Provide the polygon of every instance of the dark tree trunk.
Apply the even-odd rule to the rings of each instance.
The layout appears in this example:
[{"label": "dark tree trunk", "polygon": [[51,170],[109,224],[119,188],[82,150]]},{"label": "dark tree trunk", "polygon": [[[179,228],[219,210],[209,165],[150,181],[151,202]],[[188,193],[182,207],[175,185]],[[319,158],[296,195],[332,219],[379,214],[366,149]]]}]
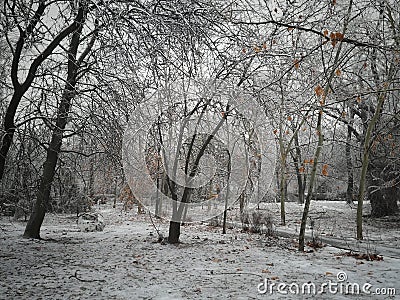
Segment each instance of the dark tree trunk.
[{"label": "dark tree trunk", "polygon": [[346,202],[350,205],[353,201],[354,191],[354,184],[353,165],[351,147],[351,138],[352,132],[351,128],[352,124],[351,120],[352,121],[354,117],[354,112],[351,108],[350,117],[350,122],[351,122],[348,126],[347,133],[345,150],[346,158],[347,180],[346,198]]},{"label": "dark tree trunk", "polygon": [[[347,176],[348,174],[347,181],[346,198],[346,202],[350,204],[351,203],[353,202],[354,184],[353,167],[350,147],[351,147],[349,138],[348,137],[345,150],[346,154],[346,158]],[[347,133],[350,134],[352,133]]]},{"label": "dark tree trunk", "polygon": [[299,186],[298,193],[299,191],[298,200],[299,204],[304,204],[305,195],[306,183],[306,177],[304,174],[301,178],[301,182],[299,177],[298,180],[298,184],[302,184]]},{"label": "dark tree trunk", "polygon": [[51,187],[54,177],[55,170],[62,137],[55,134],[53,134],[52,140],[50,144],[49,148],[47,152],[46,162],[44,164],[43,173],[33,212],[32,213],[28,222],[24,233],[24,237],[39,239],[40,237],[40,229],[44,219],[44,217],[49,205],[49,200]]},{"label": "dark tree trunk", "polygon": [[28,222],[23,237],[39,239],[40,237],[40,229],[49,205],[51,187],[54,179],[55,171],[59,153],[60,152],[63,136],[63,132],[66,126],[68,120],[68,116],[72,100],[75,95],[75,89],[78,69],[80,68],[76,57],[80,40],[80,35],[82,30],[82,26],[85,19],[84,7],[81,6],[76,17],[75,21],[78,25],[77,30],[73,33],[68,52],[68,72],[67,79],[63,94],[58,108],[56,125],[53,131],[51,141],[47,153],[46,160],[44,164],[42,177],[33,211]]},{"label": "dark tree trunk", "polygon": [[294,137],[295,147],[295,152],[294,154],[291,150],[291,155],[294,162],[297,180],[298,186],[298,201],[299,205],[304,203],[305,189],[306,185],[305,178],[300,170],[302,162],[301,153],[301,149],[299,145],[298,137],[298,133],[294,128],[295,133]]},{"label": "dark tree trunk", "polygon": [[58,156],[60,151],[63,137],[63,131],[67,123],[68,114],[73,96],[72,86],[69,85],[63,95],[57,114],[58,115],[56,124],[48,150],[46,160],[43,167],[43,171],[34,209],[26,226],[24,237],[40,239],[40,228],[43,222],[45,214],[49,206],[50,193],[52,184],[53,183]]},{"label": "dark tree trunk", "polygon": [[90,198],[93,199],[94,193],[94,163],[95,157],[91,157],[90,159],[89,172],[89,180],[88,193]]},{"label": "dark tree trunk", "polygon": [[243,191],[239,197],[240,214],[241,215],[243,214],[245,206],[245,198],[244,193]]},{"label": "dark tree trunk", "polygon": [[169,231],[168,242],[174,244],[179,243],[180,231],[181,222],[170,221]]},{"label": "dark tree trunk", "polygon": [[24,93],[19,87],[15,92],[11,100],[6,112],[4,122],[4,129],[5,133],[1,140],[0,155],[0,181],[2,181],[5,170],[5,164],[7,155],[12,143],[14,135],[16,128],[15,129],[14,119],[16,112],[18,106]]}]

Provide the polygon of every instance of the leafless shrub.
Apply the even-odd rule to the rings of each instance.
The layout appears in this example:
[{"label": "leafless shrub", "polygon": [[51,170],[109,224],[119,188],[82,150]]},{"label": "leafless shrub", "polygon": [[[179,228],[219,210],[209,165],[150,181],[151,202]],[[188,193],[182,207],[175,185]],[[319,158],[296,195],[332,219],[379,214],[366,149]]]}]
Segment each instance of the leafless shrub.
[{"label": "leafless shrub", "polygon": [[269,235],[273,235],[273,219],[271,215],[267,212],[265,211],[253,210],[255,211],[247,211],[243,212],[241,217],[242,223],[242,229],[246,231],[249,231],[253,233],[261,233]]}]

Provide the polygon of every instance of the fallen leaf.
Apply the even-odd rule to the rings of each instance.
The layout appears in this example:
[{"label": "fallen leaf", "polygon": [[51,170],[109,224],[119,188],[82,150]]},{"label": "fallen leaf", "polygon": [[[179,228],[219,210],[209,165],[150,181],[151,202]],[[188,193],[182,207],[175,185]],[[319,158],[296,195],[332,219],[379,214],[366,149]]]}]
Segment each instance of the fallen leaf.
[{"label": "fallen leaf", "polygon": [[273,280],[279,280],[279,277],[278,276],[274,276],[269,279]]},{"label": "fallen leaf", "polygon": [[328,272],[328,270],[325,274],[327,275],[325,276],[332,276],[334,274],[332,272]]}]

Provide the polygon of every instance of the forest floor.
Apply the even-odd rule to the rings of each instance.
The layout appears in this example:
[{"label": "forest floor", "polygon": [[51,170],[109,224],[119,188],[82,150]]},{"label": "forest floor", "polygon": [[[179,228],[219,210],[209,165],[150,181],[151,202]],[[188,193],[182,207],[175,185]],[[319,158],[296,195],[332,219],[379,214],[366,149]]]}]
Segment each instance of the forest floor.
[{"label": "forest floor", "polygon": [[[303,253],[298,252],[294,238],[274,236],[244,232],[237,228],[228,229],[228,233],[222,236],[220,227],[213,227],[206,224],[190,224],[182,227],[181,244],[174,245],[157,242],[157,232],[148,215],[137,215],[134,211],[124,212],[118,206],[115,210],[108,205],[97,207],[107,222],[103,232],[80,232],[74,215],[47,214],[41,232],[43,240],[22,239],[25,223],[5,217],[0,217],[0,299],[269,299],[368,299],[395,299],[400,293],[400,257],[382,255],[382,260],[364,260],[351,255],[349,251],[328,245],[316,250],[309,248]],[[312,202],[311,218],[315,220],[314,235],[342,239],[353,239],[355,232],[355,210],[344,203],[331,201]],[[372,253],[376,245],[399,249],[400,223],[391,217],[377,220],[366,218],[365,225],[367,238]],[[277,203],[262,204],[261,208],[274,216],[276,232],[283,231],[298,232],[302,206],[294,203],[287,203],[287,226],[279,226],[279,208]],[[168,231],[168,222],[152,218],[157,228],[165,236]],[[230,221],[234,223],[237,216],[236,211],[229,211]]]}]

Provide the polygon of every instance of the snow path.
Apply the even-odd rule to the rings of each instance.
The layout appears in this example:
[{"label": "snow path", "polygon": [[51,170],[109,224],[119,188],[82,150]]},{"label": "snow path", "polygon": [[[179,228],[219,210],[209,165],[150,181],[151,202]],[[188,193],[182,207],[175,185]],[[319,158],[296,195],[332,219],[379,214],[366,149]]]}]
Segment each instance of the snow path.
[{"label": "snow path", "polygon": [[[341,271],[346,272],[349,282],[362,284],[369,282],[375,288],[394,288],[400,293],[399,273],[400,259],[387,257],[382,261],[360,261],[350,257],[338,255],[342,250],[330,246],[313,253],[298,253],[292,240],[287,238],[269,238],[262,235],[243,233],[236,229],[229,230],[226,235],[221,235],[221,229],[204,225],[187,225],[182,228],[181,244],[173,245],[156,243],[157,237],[149,217],[123,213],[118,210],[107,209],[102,211],[107,223],[104,232],[84,233],[79,231],[72,216],[48,215],[42,228],[42,237],[49,240],[31,240],[21,238],[25,223],[13,222],[5,218],[0,220],[0,299],[268,299],[300,299],[304,298],[327,299],[348,299],[348,295],[339,294],[303,295],[260,294],[256,288],[266,278],[270,282],[290,284],[294,282],[300,285],[309,282],[319,285],[330,280],[337,283],[336,274]],[[169,226],[166,222],[157,221],[157,225],[165,235]],[[352,295],[351,299],[368,299],[371,295]],[[387,299],[395,297],[373,295],[372,298]]]}]

